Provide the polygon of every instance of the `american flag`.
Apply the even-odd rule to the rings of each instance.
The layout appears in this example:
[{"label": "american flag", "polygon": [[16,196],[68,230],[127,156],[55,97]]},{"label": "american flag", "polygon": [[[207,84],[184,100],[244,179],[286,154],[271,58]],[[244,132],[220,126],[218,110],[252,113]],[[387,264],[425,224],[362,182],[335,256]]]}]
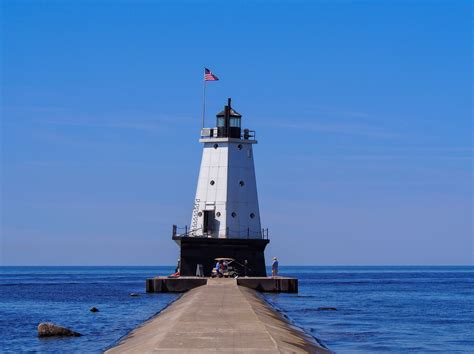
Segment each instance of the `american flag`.
[{"label": "american flag", "polygon": [[205,68],[204,79],[206,81],[217,81],[219,80],[217,76],[216,76],[207,68]]}]

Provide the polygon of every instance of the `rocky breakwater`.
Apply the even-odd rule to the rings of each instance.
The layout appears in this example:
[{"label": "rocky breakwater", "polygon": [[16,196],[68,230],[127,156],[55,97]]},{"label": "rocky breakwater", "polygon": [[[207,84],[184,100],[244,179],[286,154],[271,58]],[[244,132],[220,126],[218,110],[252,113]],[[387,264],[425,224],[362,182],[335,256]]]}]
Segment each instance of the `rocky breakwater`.
[{"label": "rocky breakwater", "polygon": [[53,337],[60,336],[77,337],[82,335],[79,333],[64,327],[48,322],[43,322],[45,323],[40,323],[38,326],[38,336],[41,337]]}]

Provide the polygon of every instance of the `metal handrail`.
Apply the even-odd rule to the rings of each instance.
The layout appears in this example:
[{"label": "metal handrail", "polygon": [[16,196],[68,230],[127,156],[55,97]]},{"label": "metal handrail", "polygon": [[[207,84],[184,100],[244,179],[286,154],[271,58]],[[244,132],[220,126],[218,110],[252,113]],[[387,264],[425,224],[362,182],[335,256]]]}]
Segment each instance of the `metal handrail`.
[{"label": "metal handrail", "polygon": [[244,133],[242,135],[241,133],[241,138],[244,138],[245,140],[245,132],[247,132],[248,133],[246,141],[247,140],[256,140],[256,132],[255,130],[243,129]]},{"label": "metal handrail", "polygon": [[[230,234],[237,234],[241,238],[250,238],[257,235],[264,239],[269,239],[269,232],[268,228],[263,228],[259,231],[250,230],[248,227],[247,230],[233,230],[228,227],[224,229],[215,230],[220,234],[223,230],[227,236]],[[202,230],[202,227],[195,229],[188,229],[188,226],[182,227],[178,227],[177,225],[173,225],[173,229],[172,233],[173,237],[177,236],[184,237],[189,237],[197,231]],[[209,234],[212,234],[212,232],[201,235],[195,235],[191,237],[208,237]],[[183,233],[178,233],[177,231],[178,229],[186,231]]]},{"label": "metal handrail", "polygon": [[[173,225],[173,229],[172,234],[173,237],[178,236],[184,236],[186,237],[190,235],[190,234],[202,229],[203,228],[192,229],[194,230],[189,229],[189,231],[187,225],[184,227],[178,227],[177,225]],[[177,231],[178,229],[185,230],[184,234],[179,234]]]},{"label": "metal handrail", "polygon": [[[219,138],[216,136],[217,132],[217,127],[212,127],[214,128],[203,128],[201,131],[200,137],[203,138]],[[256,130],[242,129],[241,132],[240,138],[243,140],[256,140]],[[203,135],[203,131],[205,131],[210,134],[208,135]]]}]

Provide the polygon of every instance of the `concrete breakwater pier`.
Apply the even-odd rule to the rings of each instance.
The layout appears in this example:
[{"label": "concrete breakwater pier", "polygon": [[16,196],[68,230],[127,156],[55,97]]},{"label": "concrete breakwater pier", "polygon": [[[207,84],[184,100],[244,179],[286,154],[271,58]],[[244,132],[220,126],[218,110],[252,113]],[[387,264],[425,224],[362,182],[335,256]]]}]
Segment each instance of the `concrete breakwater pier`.
[{"label": "concrete breakwater pier", "polygon": [[269,306],[256,291],[249,288],[237,285],[236,279],[207,279],[206,284],[190,290],[160,313],[130,333],[114,347],[106,351],[106,353],[148,353],[152,352],[169,353],[235,353],[330,353],[330,351],[318,344],[316,340],[299,329],[293,326],[280,314]]}]

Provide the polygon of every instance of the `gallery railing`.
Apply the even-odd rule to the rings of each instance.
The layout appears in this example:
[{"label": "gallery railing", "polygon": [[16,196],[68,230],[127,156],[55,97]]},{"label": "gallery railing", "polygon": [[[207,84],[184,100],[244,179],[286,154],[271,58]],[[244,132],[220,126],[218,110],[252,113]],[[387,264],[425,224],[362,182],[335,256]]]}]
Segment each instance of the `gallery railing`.
[{"label": "gallery railing", "polygon": [[225,229],[214,230],[218,232],[217,233],[210,229],[202,233],[202,227],[195,229],[190,229],[187,225],[183,227],[178,227],[177,225],[173,225],[172,232],[172,237],[202,237],[206,238],[213,237],[223,234],[227,237],[254,239],[254,238],[269,239],[269,228],[263,228],[260,230],[252,230],[249,228],[242,230],[233,230],[228,227]]},{"label": "gallery railing", "polygon": [[[201,133],[201,138],[217,138],[218,136],[218,132],[217,128],[202,128]],[[256,140],[256,134],[255,130],[244,129],[241,133],[240,135],[240,139],[247,140]]]}]

